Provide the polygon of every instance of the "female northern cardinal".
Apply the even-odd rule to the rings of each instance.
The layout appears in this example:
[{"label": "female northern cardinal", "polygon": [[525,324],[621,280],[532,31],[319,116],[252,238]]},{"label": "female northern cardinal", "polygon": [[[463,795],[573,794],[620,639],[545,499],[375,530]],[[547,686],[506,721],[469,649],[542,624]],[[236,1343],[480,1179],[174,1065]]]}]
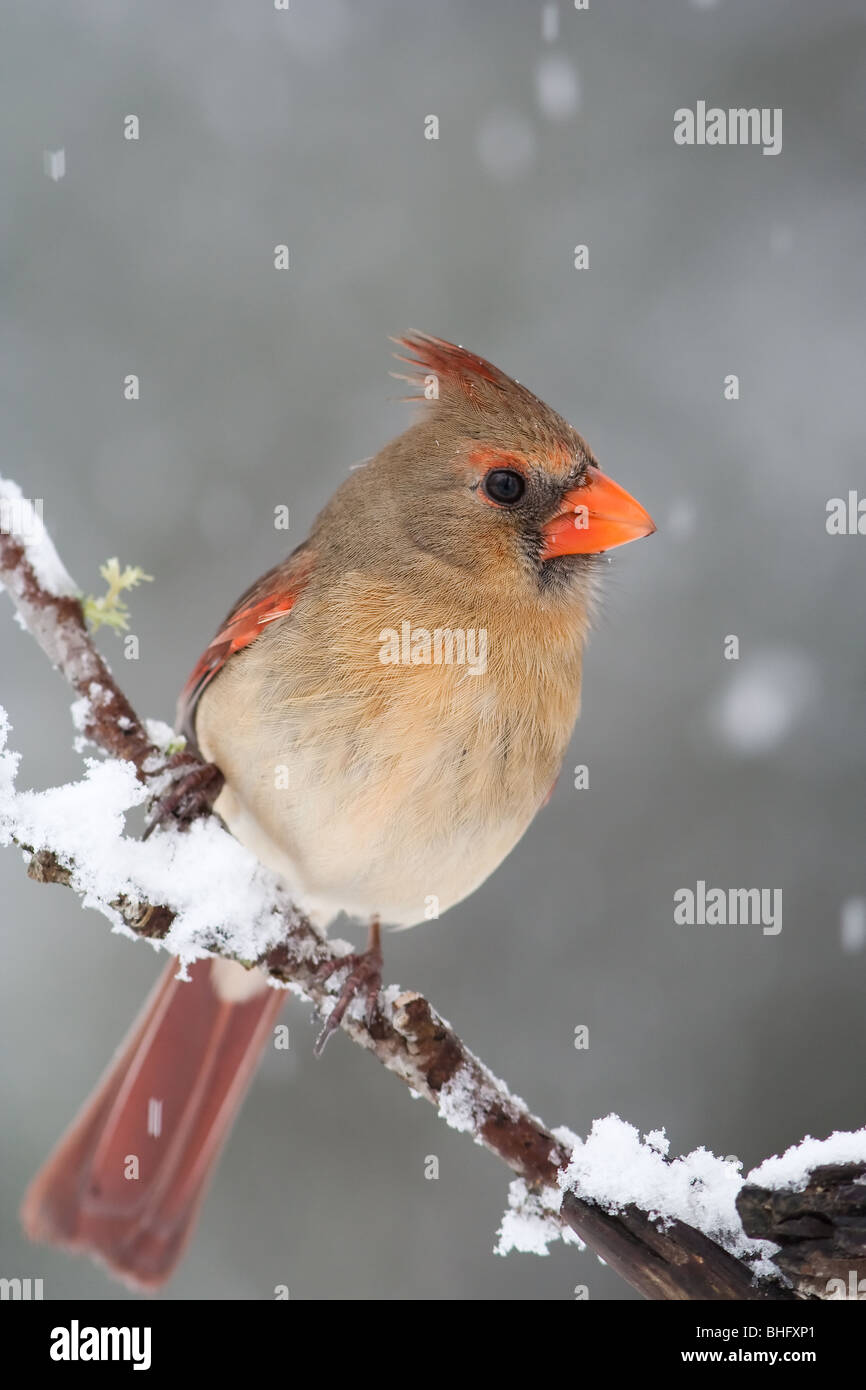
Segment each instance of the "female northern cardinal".
[{"label": "female northern cardinal", "polygon": [[[408,927],[424,919],[431,899],[441,913],[477,888],[509,853],[553,787],[577,714],[596,555],[654,531],[650,517],[624,490],[601,473],[584,439],[557,413],[485,360],[445,341],[417,334],[400,340],[426,403],[422,418],[344,482],[316,521],[308,540],[244,594],[198,663],[180,698],[179,723],[226,779],[214,807],[235,835],[285,878],[299,903],[324,926],[341,910],[374,923],[369,951],[355,958],[331,1025],[358,989],[373,999],[380,980],[379,921]],[[130,1284],[154,1289],[170,1275],[189,1237],[211,1173],[283,1000],[257,973],[216,959],[194,966],[191,984],[177,980],[171,962],[107,1074],[28,1191],[22,1218],[29,1236],[87,1250]]]}]

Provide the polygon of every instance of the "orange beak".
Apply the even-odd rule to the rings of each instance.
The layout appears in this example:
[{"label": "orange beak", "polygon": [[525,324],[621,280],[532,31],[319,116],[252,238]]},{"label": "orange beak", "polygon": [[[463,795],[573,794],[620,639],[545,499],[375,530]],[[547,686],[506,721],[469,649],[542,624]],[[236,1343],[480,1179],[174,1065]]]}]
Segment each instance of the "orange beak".
[{"label": "orange beak", "polygon": [[542,560],[564,555],[600,553],[649,535],[656,530],[655,524],[642,506],[623,488],[592,465],[586,469],[586,483],[565,494],[560,512],[541,529],[544,541]]}]

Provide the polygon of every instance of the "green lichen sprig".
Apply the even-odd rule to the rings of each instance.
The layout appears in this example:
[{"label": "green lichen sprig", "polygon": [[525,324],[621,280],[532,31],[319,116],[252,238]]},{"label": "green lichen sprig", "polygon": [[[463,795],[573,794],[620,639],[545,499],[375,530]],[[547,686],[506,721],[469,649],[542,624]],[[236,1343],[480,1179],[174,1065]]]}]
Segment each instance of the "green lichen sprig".
[{"label": "green lichen sprig", "polygon": [[151,582],[154,577],[145,573],[141,567],[128,565],[122,571],[117,557],[113,557],[100,566],[100,573],[107,585],[107,591],[102,597],[86,596],[82,602],[85,619],[94,632],[105,626],[120,632],[128,630],[130,613],[123,594],[143,582]]}]

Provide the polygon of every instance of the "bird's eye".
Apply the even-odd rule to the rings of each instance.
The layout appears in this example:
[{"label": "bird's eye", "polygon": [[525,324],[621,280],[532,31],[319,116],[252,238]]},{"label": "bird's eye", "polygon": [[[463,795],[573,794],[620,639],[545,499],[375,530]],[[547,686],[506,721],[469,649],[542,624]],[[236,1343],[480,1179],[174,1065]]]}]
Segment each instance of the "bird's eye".
[{"label": "bird's eye", "polygon": [[510,469],[494,469],[487,474],[483,482],[483,489],[487,497],[492,501],[500,505],[513,506],[523,497],[526,487],[526,482],[521,473]]}]

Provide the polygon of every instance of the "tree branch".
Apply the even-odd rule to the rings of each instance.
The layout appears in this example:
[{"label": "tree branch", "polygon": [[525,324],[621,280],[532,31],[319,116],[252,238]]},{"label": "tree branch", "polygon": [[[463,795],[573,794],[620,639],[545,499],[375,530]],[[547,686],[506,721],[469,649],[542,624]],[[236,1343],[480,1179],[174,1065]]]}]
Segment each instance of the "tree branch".
[{"label": "tree branch", "polygon": [[649,1300],[733,1300],[740,1301],[793,1299],[795,1295],[776,1284],[755,1284],[747,1266],[696,1229],[678,1220],[662,1229],[633,1204],[613,1217],[598,1208],[580,1204],[574,1193],[567,1191],[563,1197],[561,1212],[564,1221],[636,1290]]},{"label": "tree branch", "polygon": [[820,1297],[862,1298],[866,1293],[866,1164],[830,1164],[813,1170],[801,1191],[768,1189],[748,1182],[738,1194],[737,1205],[746,1232],[755,1238],[773,1241],[782,1247],[773,1262],[804,1292]]},{"label": "tree branch", "polygon": [[[350,1009],[341,1024],[344,1032],[437,1109],[452,1126],[469,1133],[543,1199],[544,1216],[555,1226],[560,1220],[645,1297],[653,1299],[791,1299],[798,1293],[774,1281],[755,1284],[749,1267],[698,1230],[677,1220],[660,1230],[658,1222],[632,1204],[615,1214],[569,1190],[559,1211],[558,1177],[571,1158],[571,1145],[548,1130],[471,1051],[422,995],[392,986],[383,991],[370,1024]],[[138,779],[153,792],[178,763],[199,764],[192,752],[171,758],[153,742],[88,634],[80,599],[40,523],[35,538],[3,528],[0,510],[0,577],[26,626],[51,661],[86,704],[82,733],[109,757],[132,762]],[[340,960],[347,947],[324,940],[305,918],[275,901],[274,914],[281,914],[284,928],[280,942],[251,962],[280,984],[289,986],[327,1013],[342,982],[339,970],[324,981],[318,971],[322,963]],[[767,1197],[764,1208],[753,1189],[745,1188],[743,1211],[755,1232],[784,1244],[779,1263],[804,1297],[815,1294],[821,1268],[836,1270],[839,1241],[827,1252],[809,1228],[810,1259],[799,1263],[792,1253],[792,1232]],[[166,905],[134,901],[121,894],[109,905],[130,932],[154,940],[165,938],[176,916]],[[47,848],[30,849],[27,873],[36,881],[71,885],[75,866]],[[866,1235],[863,1223],[846,1226],[845,1258],[863,1257]],[[797,1212],[812,1199],[826,1217],[829,1208],[825,1188],[817,1188],[808,1198],[799,1193]],[[16,487],[0,480],[0,499],[21,497]],[[229,950],[214,945],[212,953],[240,959]]]}]

